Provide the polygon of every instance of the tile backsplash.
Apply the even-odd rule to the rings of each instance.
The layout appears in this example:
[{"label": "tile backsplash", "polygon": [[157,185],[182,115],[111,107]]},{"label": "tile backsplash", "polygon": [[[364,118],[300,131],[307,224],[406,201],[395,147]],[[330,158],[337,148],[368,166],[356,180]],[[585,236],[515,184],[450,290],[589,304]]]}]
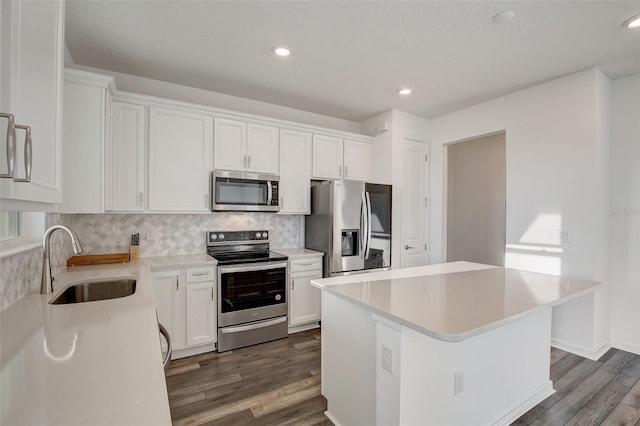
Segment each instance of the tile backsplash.
[{"label": "tile backsplash", "polygon": [[[172,255],[197,254],[206,253],[205,232],[212,230],[244,230],[265,229],[270,231],[271,247],[295,248],[300,246],[301,238],[302,216],[294,215],[282,215],[266,213],[233,213],[222,212],[205,215],[195,214],[92,214],[50,215],[49,223],[58,222],[75,230],[86,254],[99,254],[128,252],[131,234],[140,233],[140,257]],[[60,237],[54,241],[57,249],[52,249],[52,264],[59,266],[65,265],[67,257],[72,255],[70,244],[62,242],[63,247],[58,247]]]},{"label": "tile backsplash", "polygon": [[42,251],[42,247],[37,247],[30,250],[12,255],[0,258],[0,310],[1,310],[23,297],[30,292],[39,289],[41,276]]},{"label": "tile backsplash", "polygon": [[[57,224],[71,227],[77,234],[85,254],[102,254],[128,252],[131,234],[140,233],[140,257],[172,255],[199,254],[206,252],[205,231],[261,230],[265,229],[270,231],[271,248],[296,248],[301,246],[304,222],[301,215],[281,215],[269,213],[230,213],[223,212],[204,215],[182,214],[46,214],[46,228]],[[0,311],[32,291],[38,291],[41,277],[42,248],[38,247],[31,250],[0,258]],[[50,252],[52,273],[54,274],[66,266],[66,260],[73,255],[69,237],[64,231],[56,231],[51,236]]]}]

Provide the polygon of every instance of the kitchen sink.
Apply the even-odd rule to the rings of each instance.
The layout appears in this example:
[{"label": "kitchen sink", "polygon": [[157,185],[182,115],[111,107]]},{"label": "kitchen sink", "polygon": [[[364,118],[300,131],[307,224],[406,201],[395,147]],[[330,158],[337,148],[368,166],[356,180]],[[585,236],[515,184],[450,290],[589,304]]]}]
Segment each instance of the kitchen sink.
[{"label": "kitchen sink", "polygon": [[90,281],[74,284],[67,288],[50,303],[53,304],[68,304],[95,301],[120,298],[129,296],[135,293],[136,287],[136,279],[121,279],[114,279],[95,281]]}]

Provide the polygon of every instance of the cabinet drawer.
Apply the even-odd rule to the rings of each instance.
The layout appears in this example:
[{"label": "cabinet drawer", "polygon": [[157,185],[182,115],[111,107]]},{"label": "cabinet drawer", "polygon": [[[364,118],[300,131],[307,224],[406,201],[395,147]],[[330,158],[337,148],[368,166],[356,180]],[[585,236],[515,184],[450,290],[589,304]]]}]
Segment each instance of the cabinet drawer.
[{"label": "cabinet drawer", "polygon": [[296,259],[290,261],[290,272],[304,271],[315,270],[322,270],[322,257],[305,257],[307,258]]},{"label": "cabinet drawer", "polygon": [[189,283],[196,282],[215,281],[215,267],[197,267],[193,268],[186,268],[186,281]]}]

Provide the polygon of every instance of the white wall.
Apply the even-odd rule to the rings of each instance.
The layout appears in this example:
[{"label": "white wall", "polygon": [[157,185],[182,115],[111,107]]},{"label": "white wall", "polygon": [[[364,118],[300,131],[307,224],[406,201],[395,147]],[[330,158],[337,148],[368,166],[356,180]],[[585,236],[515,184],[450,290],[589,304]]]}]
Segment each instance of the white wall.
[{"label": "white wall", "polygon": [[[393,186],[392,193],[392,268],[399,268],[401,263],[400,258],[401,251],[402,209],[403,160],[404,138],[427,143],[429,139],[429,120],[410,114],[395,110],[391,110],[380,114],[360,124],[362,133],[374,136],[373,169],[373,182],[378,183],[390,184]],[[376,129],[380,128],[383,123],[388,123],[389,127],[387,131],[376,133]]]},{"label": "white wall", "polygon": [[[608,108],[607,87],[608,81],[599,70],[593,69],[560,78],[434,119],[431,123],[431,177],[430,196],[432,201],[430,235],[432,248],[430,261],[436,263],[444,260],[446,251],[444,233],[446,229],[446,200],[443,196],[446,179],[443,145],[462,140],[503,131],[506,135],[507,190],[506,229],[507,248],[505,266],[547,273],[605,281],[608,259],[603,254],[607,224],[603,213],[607,207],[604,190],[607,184],[605,175],[607,160],[602,158],[609,145],[605,112]],[[606,292],[601,292],[594,302],[597,311],[592,324],[580,324],[575,315],[587,312],[587,306],[578,306],[567,321],[554,321],[554,337],[567,340],[586,351],[595,351],[608,340],[601,330],[606,330]],[[582,330],[582,337],[574,331]]]},{"label": "white wall", "polygon": [[640,73],[627,77],[614,80],[612,86],[611,204],[606,214],[611,226],[610,328],[611,340],[613,346],[640,354]]},{"label": "white wall", "polygon": [[113,76],[117,90],[193,103],[281,119],[343,131],[359,133],[360,129],[359,123],[277,105],[190,87],[116,72],[72,64],[68,64],[68,67]]}]

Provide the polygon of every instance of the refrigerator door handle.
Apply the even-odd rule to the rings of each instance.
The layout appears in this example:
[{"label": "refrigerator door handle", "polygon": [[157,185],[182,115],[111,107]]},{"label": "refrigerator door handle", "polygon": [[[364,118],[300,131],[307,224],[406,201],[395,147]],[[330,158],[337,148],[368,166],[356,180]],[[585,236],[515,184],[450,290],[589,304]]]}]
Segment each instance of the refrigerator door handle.
[{"label": "refrigerator door handle", "polygon": [[370,196],[369,192],[366,192],[367,218],[366,222],[367,222],[366,248],[365,255],[365,260],[369,257],[371,245],[372,229],[371,222],[372,224],[371,215],[371,205]]},{"label": "refrigerator door handle", "polygon": [[366,240],[365,240],[367,232],[367,226],[366,213],[367,209],[366,198],[364,191],[361,195],[361,204],[360,221],[359,250],[359,254],[360,258],[365,259],[364,255],[366,250]]}]

